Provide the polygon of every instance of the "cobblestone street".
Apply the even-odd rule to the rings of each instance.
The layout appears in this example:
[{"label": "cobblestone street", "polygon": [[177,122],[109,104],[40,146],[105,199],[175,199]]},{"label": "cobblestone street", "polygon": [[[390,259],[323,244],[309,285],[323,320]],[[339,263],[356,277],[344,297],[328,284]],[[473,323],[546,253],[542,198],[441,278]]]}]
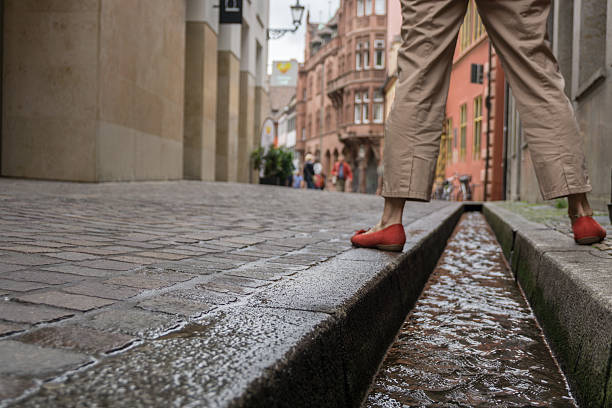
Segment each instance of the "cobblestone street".
[{"label": "cobblestone street", "polygon": [[[310,267],[334,257],[350,248],[348,240],[352,231],[376,222],[382,203],[381,197],[236,184],[190,182],[154,182],[92,185],[0,179],[0,293],[3,299],[0,310],[0,356],[17,356],[4,361],[0,368],[0,399],[15,398],[38,387],[40,382],[100,361],[163,335],[226,304],[239,302],[278,281],[292,278]],[[424,204],[414,203],[405,213],[407,225],[448,204],[442,203]]]}]

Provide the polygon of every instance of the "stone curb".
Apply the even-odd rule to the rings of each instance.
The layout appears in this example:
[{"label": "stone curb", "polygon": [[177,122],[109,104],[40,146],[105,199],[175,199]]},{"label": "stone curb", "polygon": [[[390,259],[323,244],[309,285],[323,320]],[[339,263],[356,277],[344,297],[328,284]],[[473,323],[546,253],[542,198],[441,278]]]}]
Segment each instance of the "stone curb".
[{"label": "stone curb", "polygon": [[555,353],[570,384],[571,390],[582,407],[612,407],[612,259],[588,246],[578,246],[568,237],[541,224],[528,221],[520,216],[492,203],[484,203],[483,212],[494,231],[515,274]]},{"label": "stone curb", "polygon": [[[361,404],[384,356],[409,311],[417,300],[463,210],[457,202],[406,226],[407,242],[402,254],[363,249],[352,249],[301,273],[267,288],[240,302],[222,307],[198,321],[140,347],[122,353],[71,378],[69,385],[41,391],[18,406],[84,406],[92,401],[119,406],[302,407],[355,407]],[[130,378],[129,388],[120,384],[121,378]]]}]

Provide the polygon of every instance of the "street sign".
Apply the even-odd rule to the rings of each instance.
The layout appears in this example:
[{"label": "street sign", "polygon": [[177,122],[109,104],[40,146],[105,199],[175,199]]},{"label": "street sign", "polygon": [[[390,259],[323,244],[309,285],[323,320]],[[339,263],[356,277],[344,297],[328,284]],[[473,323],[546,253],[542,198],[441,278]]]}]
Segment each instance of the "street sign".
[{"label": "street sign", "polygon": [[242,18],[243,0],[220,0],[220,24],[242,24]]}]

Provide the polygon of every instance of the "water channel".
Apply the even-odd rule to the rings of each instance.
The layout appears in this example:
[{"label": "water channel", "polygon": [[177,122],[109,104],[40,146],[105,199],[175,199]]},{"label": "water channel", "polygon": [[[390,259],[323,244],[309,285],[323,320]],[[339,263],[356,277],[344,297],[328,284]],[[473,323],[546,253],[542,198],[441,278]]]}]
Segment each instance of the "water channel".
[{"label": "water channel", "polygon": [[505,263],[501,249],[481,213],[470,212],[464,214],[419,299],[404,323],[395,342],[390,348],[364,405],[368,407],[561,407],[576,407],[575,403],[569,392],[567,383],[549,349],[533,314]]}]

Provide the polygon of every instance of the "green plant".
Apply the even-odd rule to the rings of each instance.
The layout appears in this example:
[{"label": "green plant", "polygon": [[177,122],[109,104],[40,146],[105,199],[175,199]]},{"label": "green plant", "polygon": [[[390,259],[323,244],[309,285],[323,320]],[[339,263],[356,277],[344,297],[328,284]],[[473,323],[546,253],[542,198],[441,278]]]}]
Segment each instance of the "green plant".
[{"label": "green plant", "polygon": [[282,147],[277,148],[271,145],[266,152],[261,146],[254,150],[251,154],[251,158],[254,169],[259,170],[263,169],[263,176],[266,178],[279,178],[282,180],[286,179],[292,174],[294,169],[293,160],[293,152]]},{"label": "green plant", "polygon": [[563,209],[568,207],[568,204],[566,199],[564,198],[560,198],[555,201],[555,205],[554,206],[559,209]]}]

